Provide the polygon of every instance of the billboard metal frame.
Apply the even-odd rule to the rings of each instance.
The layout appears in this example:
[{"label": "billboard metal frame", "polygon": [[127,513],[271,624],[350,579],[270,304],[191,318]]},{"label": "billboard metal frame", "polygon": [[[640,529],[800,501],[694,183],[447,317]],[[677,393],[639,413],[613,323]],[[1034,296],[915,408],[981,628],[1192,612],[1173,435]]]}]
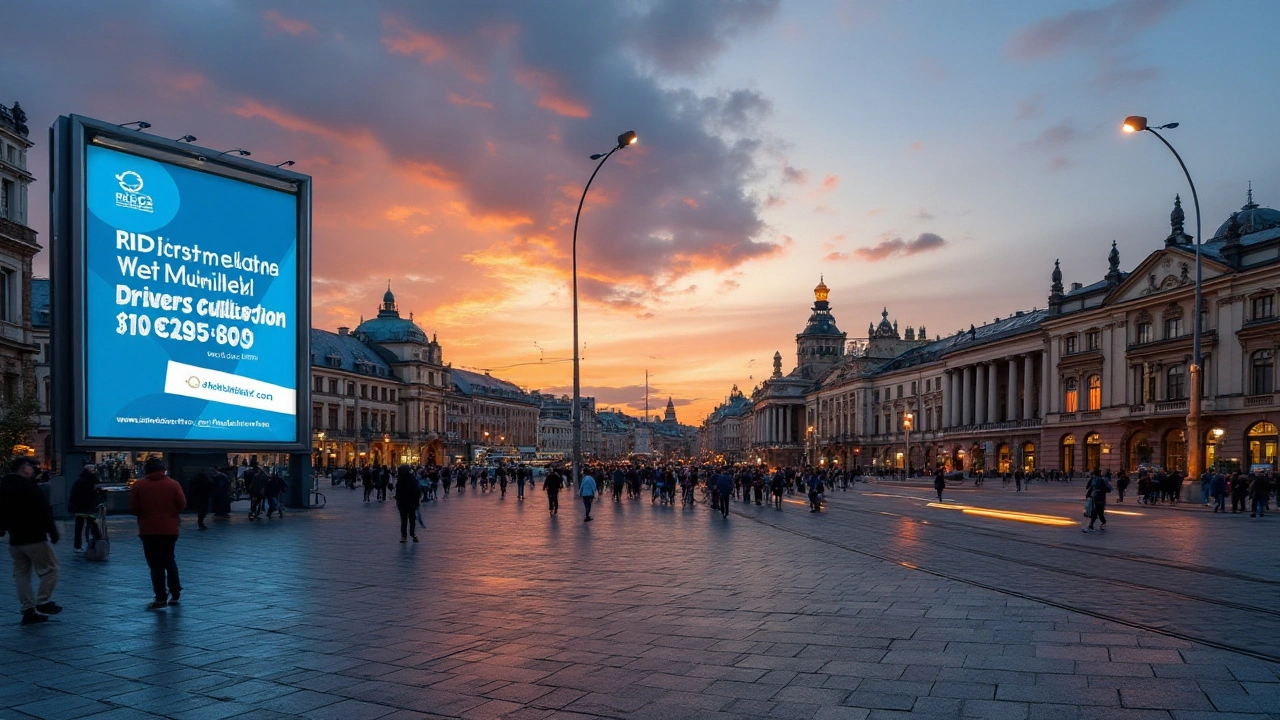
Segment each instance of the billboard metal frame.
[{"label": "billboard metal frame", "polygon": [[[116,450],[311,452],[310,374],[311,278],[311,180],[309,176],[191,145],[73,114],[59,117],[50,130],[50,236],[52,396],[50,404],[55,444],[59,453]],[[89,437],[87,431],[87,398],[86,317],[85,176],[86,148],[95,145],[296,195],[297,215],[296,402],[296,437],[294,441],[268,442]],[[99,360],[103,362],[128,362],[126,357]]]}]

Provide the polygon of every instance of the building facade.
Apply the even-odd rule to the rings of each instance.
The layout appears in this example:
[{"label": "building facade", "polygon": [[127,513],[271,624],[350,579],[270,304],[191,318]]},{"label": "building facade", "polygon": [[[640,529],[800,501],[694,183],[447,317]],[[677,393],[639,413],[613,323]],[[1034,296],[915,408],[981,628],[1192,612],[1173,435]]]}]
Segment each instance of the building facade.
[{"label": "building facade", "polygon": [[[37,242],[37,233],[29,226],[28,209],[29,186],[35,179],[27,167],[28,150],[33,146],[23,109],[16,101],[11,107],[0,106],[0,409],[24,396],[36,392],[35,369],[39,352],[33,333],[31,310],[32,304],[32,259],[41,248]],[[25,454],[35,454],[46,449],[29,445],[12,451]],[[42,443],[32,436],[28,442]]]},{"label": "building facade", "polygon": [[[1202,443],[1207,466],[1247,469],[1255,464],[1276,467],[1280,402],[1277,398],[1276,357],[1280,350],[1280,212],[1255,204],[1250,190],[1245,204],[1202,243],[1203,436],[1186,438],[1195,282],[1195,240],[1186,234],[1180,199],[1175,199],[1168,236],[1130,272],[1121,271],[1118,251],[1112,242],[1106,276],[1094,282],[1064,285],[1061,266],[1054,262],[1046,308],[1016,312],[944,338],[929,340],[923,327],[900,334],[885,309],[866,337],[843,346],[830,361],[812,348],[843,340],[829,317],[825,283],[815,289],[814,316],[799,336],[797,369],[783,376],[780,353],[775,355],[773,376],[753,391],[750,402],[723,405],[709,416],[705,432],[711,453],[728,461],[931,470],[1130,470],[1149,465],[1185,471],[1188,441]],[[744,429],[750,441],[735,440]]]}]

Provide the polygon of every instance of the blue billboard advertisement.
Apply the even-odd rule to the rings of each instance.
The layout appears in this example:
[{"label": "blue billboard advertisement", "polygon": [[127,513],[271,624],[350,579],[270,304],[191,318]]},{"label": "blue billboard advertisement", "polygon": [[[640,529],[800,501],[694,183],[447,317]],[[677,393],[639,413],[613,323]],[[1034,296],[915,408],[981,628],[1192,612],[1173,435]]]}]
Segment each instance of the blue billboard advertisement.
[{"label": "blue billboard advertisement", "polygon": [[300,310],[299,264],[299,194],[224,173],[214,173],[89,143],[83,155],[83,318],[80,322],[83,406],[82,437],[85,441],[128,440],[257,444],[302,442],[298,412],[300,351],[300,323],[310,322]]}]

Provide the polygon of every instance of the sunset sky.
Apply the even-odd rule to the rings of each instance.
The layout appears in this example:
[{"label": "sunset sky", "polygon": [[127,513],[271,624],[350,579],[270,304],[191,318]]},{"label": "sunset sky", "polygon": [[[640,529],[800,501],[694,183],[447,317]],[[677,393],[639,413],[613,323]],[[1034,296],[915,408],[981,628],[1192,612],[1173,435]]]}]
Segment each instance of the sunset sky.
[{"label": "sunset sky", "polygon": [[569,251],[575,205],[594,164],[586,156],[607,150],[621,131],[636,130],[641,141],[610,159],[591,188],[580,227],[584,391],[608,406],[639,408],[647,368],[658,407],[673,396],[682,422],[697,422],[737,384],[746,391],[767,376],[775,349],[789,371],[820,273],[825,275],[835,318],[853,339],[886,307],[901,327],[925,325],[931,337],[1044,304],[1054,258],[1061,257],[1066,282],[1100,280],[1114,239],[1126,271],[1163,243],[1174,194],[1188,191],[1175,161],[1153,136],[1122,136],[1118,125],[1130,113],[1182,125],[1168,133],[1199,184],[1206,236],[1244,202],[1247,181],[1261,205],[1280,206],[1279,4],[1271,0],[1118,0],[1114,2],[842,1],[429,2],[49,1],[6,4],[0,103],[21,102],[32,126],[32,225],[47,239],[47,128],[59,114],[78,113],[113,122],[148,120],[154,133],[173,138],[189,133],[210,149],[248,148],[263,163],[295,160],[294,170],[314,176],[314,326],[330,329],[373,315],[389,278],[402,311],[438,337],[454,367],[489,370],[526,388],[567,392],[571,379]]}]

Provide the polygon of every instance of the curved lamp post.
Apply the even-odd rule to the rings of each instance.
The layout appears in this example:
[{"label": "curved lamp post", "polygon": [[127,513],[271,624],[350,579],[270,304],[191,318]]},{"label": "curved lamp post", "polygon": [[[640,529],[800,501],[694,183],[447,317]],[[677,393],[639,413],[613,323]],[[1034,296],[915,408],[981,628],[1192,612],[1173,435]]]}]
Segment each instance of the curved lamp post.
[{"label": "curved lamp post", "polygon": [[572,245],[572,292],[573,358],[573,404],[571,410],[573,436],[572,441],[572,480],[575,487],[578,485],[581,468],[581,424],[580,391],[580,357],[578,309],[577,242],[578,225],[585,198],[592,182],[603,165],[613,153],[637,142],[638,138],[634,131],[628,131],[618,136],[616,145],[606,153],[590,155],[591,160],[600,160],[584,188],[575,216]]},{"label": "curved lamp post", "polygon": [[1202,238],[1200,212],[1195,186],[1184,162],[1172,145],[1157,130],[1178,128],[1177,122],[1154,127],[1149,126],[1146,116],[1128,116],[1121,127],[1127,133],[1146,131],[1152,133],[1173,153],[1185,175],[1191,190],[1196,218],[1196,235],[1194,239],[1195,261],[1195,278],[1192,363],[1189,368],[1190,376],[1190,393],[1187,420],[1188,449],[1187,454],[1187,478],[1194,483],[1203,472],[1202,453],[1202,439],[1200,435],[1202,371],[1202,341],[1201,318],[1202,296],[1202,259],[1201,250]]}]

